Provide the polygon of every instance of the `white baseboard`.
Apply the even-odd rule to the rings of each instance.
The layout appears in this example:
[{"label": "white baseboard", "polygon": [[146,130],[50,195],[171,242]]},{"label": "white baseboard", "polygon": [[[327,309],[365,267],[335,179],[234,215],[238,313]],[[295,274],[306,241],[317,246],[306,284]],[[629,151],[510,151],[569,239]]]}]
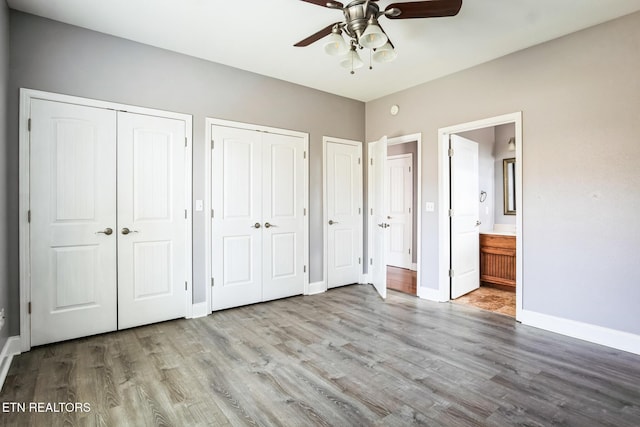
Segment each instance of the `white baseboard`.
[{"label": "white baseboard", "polygon": [[523,324],[598,344],[640,355],[640,335],[633,334],[599,326],[553,316],[527,310],[522,310],[519,319]]},{"label": "white baseboard", "polygon": [[424,299],[431,301],[438,302],[444,302],[449,300],[443,300],[441,291],[438,289],[434,289],[423,287],[418,287],[418,297]]},{"label": "white baseboard", "polygon": [[192,305],[192,314],[191,318],[195,318],[204,317],[208,316],[210,313],[209,306],[207,302],[206,301],[204,302],[198,303]]},{"label": "white baseboard", "polygon": [[317,282],[309,283],[308,288],[308,292],[307,290],[306,295],[312,295],[322,293],[326,291],[327,287],[324,281],[319,281]]},{"label": "white baseboard", "polygon": [[0,389],[1,391],[14,355],[20,354],[20,336],[13,336],[8,338],[0,353]]}]

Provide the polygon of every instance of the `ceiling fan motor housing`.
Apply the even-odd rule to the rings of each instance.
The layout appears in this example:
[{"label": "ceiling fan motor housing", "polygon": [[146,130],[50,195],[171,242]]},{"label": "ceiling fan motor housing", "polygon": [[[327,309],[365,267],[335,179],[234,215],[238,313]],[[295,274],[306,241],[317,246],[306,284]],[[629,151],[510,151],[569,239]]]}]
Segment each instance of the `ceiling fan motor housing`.
[{"label": "ceiling fan motor housing", "polygon": [[352,37],[356,37],[358,40],[367,27],[369,19],[372,17],[376,19],[379,15],[379,8],[377,4],[373,2],[365,0],[356,0],[349,3],[343,10],[346,22],[345,29],[348,35]]}]

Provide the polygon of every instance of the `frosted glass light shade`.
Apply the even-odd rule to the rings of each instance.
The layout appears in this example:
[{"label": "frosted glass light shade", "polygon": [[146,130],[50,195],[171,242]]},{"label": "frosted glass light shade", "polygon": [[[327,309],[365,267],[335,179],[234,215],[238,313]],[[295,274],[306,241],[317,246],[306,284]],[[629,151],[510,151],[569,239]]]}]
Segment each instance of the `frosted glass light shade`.
[{"label": "frosted glass light shade", "polygon": [[397,56],[397,54],[393,48],[390,43],[386,42],[384,45],[376,49],[372,56],[373,56],[373,60],[380,63],[389,62],[393,61]]},{"label": "frosted glass light shade", "polygon": [[334,56],[340,56],[345,54],[350,50],[344,39],[340,34],[333,32],[328,36],[328,39],[324,45],[324,49],[327,54]]},{"label": "frosted glass light shade", "polygon": [[356,50],[352,49],[347,54],[341,61],[340,64],[343,68],[348,69],[354,70],[362,67],[364,64]]},{"label": "frosted glass light shade", "polygon": [[366,48],[372,49],[377,48],[382,46],[386,43],[388,39],[387,37],[378,25],[374,23],[370,23],[366,28],[359,40],[360,45]]}]

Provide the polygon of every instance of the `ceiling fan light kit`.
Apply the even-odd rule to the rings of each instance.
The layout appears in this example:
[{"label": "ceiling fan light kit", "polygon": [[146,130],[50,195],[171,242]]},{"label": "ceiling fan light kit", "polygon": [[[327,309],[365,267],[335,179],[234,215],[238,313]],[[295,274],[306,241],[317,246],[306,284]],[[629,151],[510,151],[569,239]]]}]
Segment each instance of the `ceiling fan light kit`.
[{"label": "ceiling fan light kit", "polygon": [[342,35],[342,31],[336,26],[332,33],[328,37],[327,41],[324,45],[325,52],[332,56],[340,56],[345,55],[349,52],[349,48],[344,39]]},{"label": "ceiling fan light kit", "polygon": [[[458,13],[462,5],[462,0],[432,0],[396,3],[390,4],[381,12],[376,0],[353,0],[345,6],[340,2],[336,1],[310,0],[301,0],[323,7],[342,10],[344,17],[344,21],[331,24],[319,31],[295,44],[296,47],[305,47],[329,35],[324,45],[325,52],[330,55],[342,57],[340,64],[343,68],[350,69],[352,75],[355,69],[360,68],[364,65],[356,49],[370,49],[370,58],[377,62],[384,63],[393,61],[397,56],[394,46],[378,22],[378,18],[384,16],[390,19],[400,19],[423,18],[454,16]],[[347,35],[349,43],[344,40],[343,31]]]}]

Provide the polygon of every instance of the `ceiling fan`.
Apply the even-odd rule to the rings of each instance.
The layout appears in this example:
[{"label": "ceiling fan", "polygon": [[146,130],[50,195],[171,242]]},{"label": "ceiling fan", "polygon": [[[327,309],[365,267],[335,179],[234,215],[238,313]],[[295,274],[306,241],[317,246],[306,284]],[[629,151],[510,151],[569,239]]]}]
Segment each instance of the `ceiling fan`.
[{"label": "ceiling fan", "polygon": [[[456,16],[462,5],[462,0],[434,0],[392,3],[381,12],[376,0],[353,0],[345,6],[340,1],[320,0],[301,0],[310,3],[327,8],[342,10],[345,20],[333,23],[295,44],[296,47],[305,47],[329,35],[324,47],[327,54],[335,56],[344,56],[340,64],[345,68],[350,68],[353,75],[355,69],[364,65],[357,52],[358,48],[368,48],[373,59],[378,62],[390,62],[397,56],[392,43],[378,22],[378,18],[384,16],[390,19],[404,19]],[[342,35],[344,30],[349,40],[348,45]]]}]

